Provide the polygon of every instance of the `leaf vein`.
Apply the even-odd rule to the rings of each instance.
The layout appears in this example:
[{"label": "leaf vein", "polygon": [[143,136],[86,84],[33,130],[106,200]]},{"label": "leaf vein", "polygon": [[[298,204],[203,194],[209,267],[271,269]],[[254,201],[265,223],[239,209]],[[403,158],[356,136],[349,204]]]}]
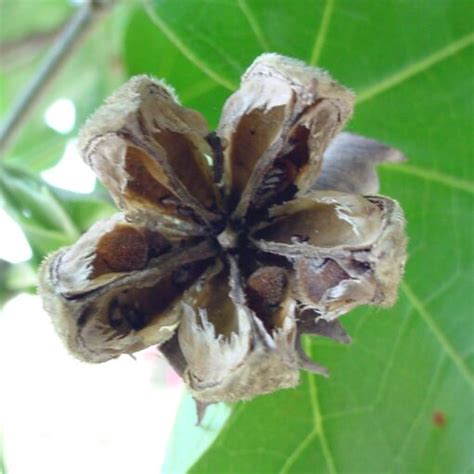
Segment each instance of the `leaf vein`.
[{"label": "leaf vein", "polygon": [[[319,400],[319,396],[315,376],[307,372],[307,376],[309,388],[310,400],[313,417],[314,432],[319,436],[323,453],[329,474],[336,474],[336,471],[334,459],[328,443],[324,428]],[[311,343],[309,339],[305,339],[305,349],[308,355],[311,357]]]},{"label": "leaf vein", "polygon": [[214,82],[215,81],[210,82],[208,77],[200,81],[195,83],[180,93],[179,96],[182,103],[186,103],[193,99],[202,95],[212,90],[219,85]]},{"label": "leaf vein", "polygon": [[309,62],[310,65],[316,65],[320,58],[325,42],[327,34],[331,20],[334,8],[335,0],[326,0],[325,8],[324,9],[320,27],[315,37],[314,44]]},{"label": "leaf vein", "polygon": [[463,179],[445,174],[438,171],[421,168],[414,165],[402,164],[392,165],[394,164],[383,164],[382,167],[392,170],[422,178],[428,181],[436,182],[443,185],[474,194],[474,183]]},{"label": "leaf vein", "polygon": [[402,456],[406,448],[410,443],[416,428],[425,417],[426,415],[426,405],[428,400],[432,394],[438,380],[445,357],[445,354],[442,354],[438,361],[434,372],[431,378],[431,381],[416,412],[418,414],[413,419],[408,430],[406,432],[403,438],[403,442],[400,447],[397,454],[393,457],[392,466],[389,472],[395,472],[395,466]]},{"label": "leaf vein", "polygon": [[208,35],[204,34],[198,29],[196,29],[192,24],[187,27],[188,32],[205,44],[209,51],[213,51],[222,58],[222,60],[228,63],[239,75],[242,71],[243,67],[234,60],[232,58],[226,51],[220,48],[218,44],[210,39]]},{"label": "leaf vein", "polygon": [[220,85],[231,91],[237,90],[238,86],[234,82],[222,76],[218,72],[211,68],[189,48],[160,16],[152,6],[150,0],[144,0],[144,7],[151,20],[168,39],[185,57],[211,79]]},{"label": "leaf vein", "polygon": [[440,62],[454,55],[474,43],[474,33],[470,33],[462,38],[437,51],[415,63],[408,66],[388,77],[373,85],[368,87],[357,94],[357,104],[361,104],[398,85],[418,74],[430,68]]},{"label": "leaf vein", "polygon": [[284,474],[288,473],[290,469],[306,448],[313,440],[317,436],[317,432],[313,428],[308,434],[298,445],[292,453],[288,456],[279,473],[280,474]]},{"label": "leaf vein", "polygon": [[446,353],[470,385],[474,388],[474,376],[470,373],[461,356],[458,354],[432,316],[428,311],[409,285],[405,282],[401,282],[401,288],[410,302],[430,329]]},{"label": "leaf vein", "polygon": [[358,408],[354,408],[340,411],[331,413],[326,415],[324,415],[321,417],[325,420],[333,419],[337,419],[343,417],[363,414],[366,413],[372,412],[374,408],[374,407],[371,403],[371,405],[362,406]]},{"label": "leaf vein", "polygon": [[259,44],[263,51],[270,51],[269,43],[264,33],[248,5],[246,0],[238,0],[238,5],[244,15],[252,30]]},{"label": "leaf vein", "polygon": [[380,376],[380,380],[374,400],[372,404],[374,408],[382,401],[383,397],[383,393],[388,383],[390,373],[396,359],[398,352],[398,348],[401,342],[402,342],[403,336],[406,331],[410,317],[411,310],[405,317],[403,321],[399,326],[397,335],[390,353],[389,358],[386,363],[382,375]]}]

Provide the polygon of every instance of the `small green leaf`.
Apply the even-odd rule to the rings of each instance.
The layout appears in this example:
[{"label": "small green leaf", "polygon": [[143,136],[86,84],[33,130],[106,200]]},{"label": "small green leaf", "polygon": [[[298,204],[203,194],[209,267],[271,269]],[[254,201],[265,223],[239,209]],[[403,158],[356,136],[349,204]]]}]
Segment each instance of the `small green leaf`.
[{"label": "small green leaf", "polygon": [[0,259],[0,308],[10,299],[20,293],[35,293],[37,284],[35,268],[28,262],[24,262],[19,264],[12,264]]},{"label": "small green leaf", "polygon": [[0,168],[0,196],[2,204],[22,228],[33,251],[35,264],[39,264],[46,255],[62,246],[69,245],[76,241],[83,232],[99,218],[107,217],[113,213],[114,209],[109,202],[91,194],[87,196],[56,189],[48,185],[38,177],[21,168],[3,164]]},{"label": "small green leaf", "polygon": [[107,218],[117,211],[110,198],[101,185],[99,185],[97,190],[89,194],[80,194],[64,190],[58,188],[54,188],[54,192],[57,198],[80,231],[82,234],[99,219]]},{"label": "small green leaf", "polygon": [[5,204],[10,210],[16,214],[16,218],[21,221],[30,225],[35,225],[39,224],[49,231],[62,233],[72,241],[79,237],[79,231],[48,186],[38,178],[19,168],[15,168],[11,166],[2,166],[0,169],[0,187]]}]

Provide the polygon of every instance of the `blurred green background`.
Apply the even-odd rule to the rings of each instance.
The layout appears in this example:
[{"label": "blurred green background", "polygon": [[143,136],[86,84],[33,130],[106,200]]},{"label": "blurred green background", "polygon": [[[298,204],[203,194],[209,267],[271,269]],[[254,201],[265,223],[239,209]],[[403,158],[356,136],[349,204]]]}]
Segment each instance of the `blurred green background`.
[{"label": "blurred green background", "polygon": [[[70,244],[98,218],[114,211],[101,186],[90,179],[73,152],[74,140],[82,123],[113,89],[133,74],[144,73],[159,76],[175,87],[184,105],[199,109],[215,127],[225,98],[238,86],[240,75],[261,51],[276,51],[327,69],[338,81],[354,89],[359,99],[349,129],[392,145],[404,151],[410,160],[406,164],[380,167],[382,192],[400,201],[406,213],[410,240],[408,268],[397,305],[388,311],[362,307],[343,318],[355,342],[347,348],[320,339],[312,342],[313,357],[331,369],[331,379],[303,375],[301,387],[234,406],[231,412],[224,407],[213,407],[202,428],[195,427],[189,400],[183,401],[162,472],[239,473],[291,472],[295,473],[474,472],[474,350],[473,244],[474,144],[474,2],[470,0],[161,0],[143,2],[119,1],[98,19],[81,44],[73,50],[0,162],[0,197],[2,209],[18,223],[31,247],[14,257],[21,240],[7,236],[7,217],[0,219],[0,305],[20,292],[35,292],[35,272],[42,257],[60,246]],[[47,50],[60,41],[61,31],[81,4],[62,0],[0,0],[0,118],[6,116],[28,82],[34,77]]]}]

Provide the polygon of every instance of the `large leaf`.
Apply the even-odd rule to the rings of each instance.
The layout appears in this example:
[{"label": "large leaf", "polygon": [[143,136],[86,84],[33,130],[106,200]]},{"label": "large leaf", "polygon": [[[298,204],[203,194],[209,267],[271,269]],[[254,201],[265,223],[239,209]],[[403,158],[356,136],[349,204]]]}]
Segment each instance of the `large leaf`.
[{"label": "large leaf", "polygon": [[[399,200],[406,211],[410,241],[410,259],[398,304],[391,310],[358,309],[343,319],[355,342],[347,348],[317,339],[310,342],[314,358],[331,368],[332,376],[328,380],[304,374],[299,388],[263,397],[236,407],[221,434],[190,471],[206,473],[325,472],[472,472],[474,359],[472,344],[474,329],[472,217],[473,201],[473,103],[472,84],[474,3],[470,0],[401,1],[347,0],[250,0],[207,2],[192,0],[159,0],[150,8],[151,20],[140,10],[131,19],[125,43],[125,58],[130,73],[146,72],[161,76],[176,87],[185,104],[200,108],[214,125],[224,98],[235,88],[245,67],[264,49],[297,57],[328,69],[336,79],[358,92],[358,104],[350,129],[400,147],[409,157],[409,163],[381,169],[382,192]],[[186,457],[194,440],[183,423],[181,437],[176,434],[169,455]]]}]

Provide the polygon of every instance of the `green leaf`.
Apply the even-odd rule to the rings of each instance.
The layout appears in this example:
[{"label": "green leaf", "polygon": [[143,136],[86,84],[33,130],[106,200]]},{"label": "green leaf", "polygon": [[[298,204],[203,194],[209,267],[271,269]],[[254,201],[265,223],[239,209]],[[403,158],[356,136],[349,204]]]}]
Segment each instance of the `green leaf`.
[{"label": "green leaf", "polygon": [[[359,101],[349,129],[399,147],[410,158],[407,164],[381,168],[382,192],[399,200],[406,211],[410,239],[408,267],[397,305],[389,310],[359,309],[342,319],[355,340],[350,348],[317,339],[309,342],[314,358],[332,369],[329,380],[304,374],[298,389],[284,391],[239,405],[213,444],[189,471],[194,473],[337,472],[471,472],[474,461],[473,440],[474,412],[472,401],[474,385],[472,339],[474,328],[472,217],[474,185],[472,65],[474,61],[473,4],[472,0],[388,0],[382,1],[364,0],[238,0],[234,2],[214,2],[161,0],[154,2],[149,20],[143,11],[137,11],[130,22],[125,39],[125,60],[129,73],[153,73],[176,87],[185,104],[200,109],[214,126],[225,97],[237,86],[239,76],[258,54],[267,49],[299,58],[327,69],[334,77],[357,92]],[[192,420],[177,426],[167,465],[179,456],[181,463],[174,472],[186,472],[188,455],[188,430],[192,430]]]},{"label": "green leaf", "polygon": [[98,220],[109,217],[117,211],[110,198],[101,185],[99,185],[97,190],[89,194],[80,194],[56,188],[52,188],[55,194],[62,204],[65,210],[79,229],[81,233],[85,232],[90,227]]},{"label": "green leaf", "polygon": [[35,269],[29,262],[25,262],[18,264],[12,264],[1,259],[0,260],[0,308],[10,299],[20,293],[36,293],[36,287],[37,283]]},{"label": "green leaf", "polygon": [[[139,9],[132,16],[125,33],[125,41],[124,60],[129,75],[148,74],[163,78],[175,88],[183,104],[196,109],[204,113],[212,126],[216,126],[220,113],[221,106],[229,92],[226,88],[219,84],[202,72],[202,70],[187,59],[164,34],[160,32],[145,11]],[[150,54],[148,48],[143,48],[143,44],[152,44],[160,54]]]},{"label": "green leaf", "polygon": [[[43,34],[62,25],[71,13],[72,10],[71,5],[63,0],[49,0],[42,5],[42,8],[34,8],[34,4],[27,2],[19,2],[15,0],[0,0],[0,9],[2,12],[2,27],[0,30],[0,38],[3,42],[23,39],[26,37]],[[21,22],[17,20],[21,17]]]},{"label": "green leaf", "polygon": [[98,219],[110,216],[114,210],[113,206],[98,195],[82,195],[58,189],[48,185],[40,178],[19,167],[3,164],[0,168],[0,202],[21,227],[33,251],[33,265],[38,265],[47,254],[63,246],[71,244]]},{"label": "green leaf", "polygon": [[7,474],[7,471],[4,459],[3,453],[3,449],[1,441],[1,437],[0,440],[0,474]]},{"label": "green leaf", "polygon": [[38,263],[46,254],[59,247],[71,243],[79,237],[79,231],[57,199],[51,192],[50,188],[38,178],[19,168],[3,165],[0,168],[0,195],[3,206],[17,222],[21,227],[31,246],[34,256],[34,260]]}]

